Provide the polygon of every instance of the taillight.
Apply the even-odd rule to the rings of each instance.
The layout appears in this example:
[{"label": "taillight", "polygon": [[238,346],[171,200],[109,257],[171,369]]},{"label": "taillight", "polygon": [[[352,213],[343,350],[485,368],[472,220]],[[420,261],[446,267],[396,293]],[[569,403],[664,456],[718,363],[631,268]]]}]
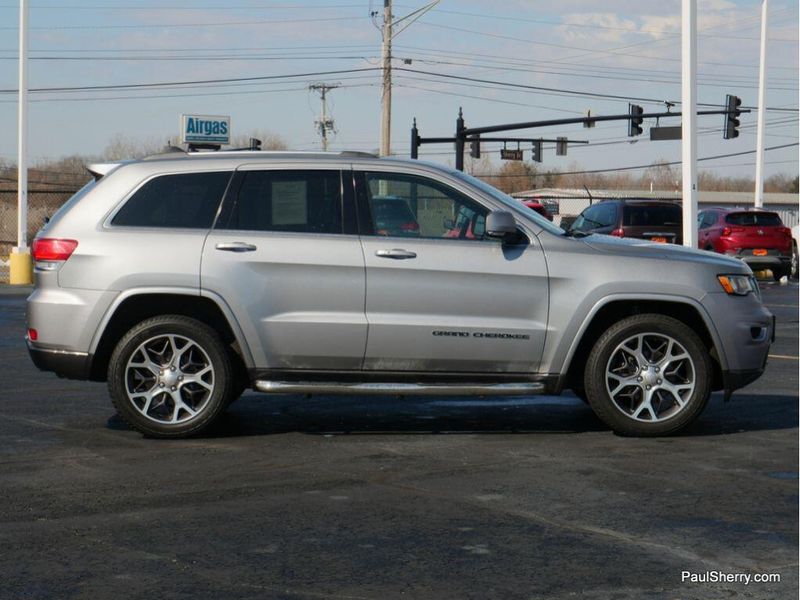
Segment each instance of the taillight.
[{"label": "taillight", "polygon": [[34,261],[45,261],[49,262],[58,261],[66,261],[74,251],[78,244],[77,240],[65,239],[43,238],[33,240],[32,247],[32,254]]},{"label": "taillight", "polygon": [[624,237],[624,231],[622,228],[618,228],[613,230],[610,234],[611,236],[620,237],[620,238]]},{"label": "taillight", "polygon": [[36,329],[30,328],[28,330],[28,339],[31,341],[37,341],[38,339],[38,332]]},{"label": "taillight", "polygon": [[792,237],[792,233],[790,228],[786,227],[780,227],[779,230],[785,237],[790,238]]},{"label": "taillight", "polygon": [[740,233],[745,231],[745,227],[726,227],[728,226],[724,227],[721,233],[722,236],[729,236],[733,233]]},{"label": "taillight", "polygon": [[418,223],[414,222],[408,222],[400,225],[400,229],[403,231],[418,231],[419,227]]}]

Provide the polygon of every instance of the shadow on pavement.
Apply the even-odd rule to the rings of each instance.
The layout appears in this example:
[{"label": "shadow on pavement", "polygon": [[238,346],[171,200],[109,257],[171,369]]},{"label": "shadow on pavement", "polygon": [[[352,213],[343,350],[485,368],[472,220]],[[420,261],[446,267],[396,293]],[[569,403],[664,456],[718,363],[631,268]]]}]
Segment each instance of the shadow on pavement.
[{"label": "shadow on pavement", "polygon": [[[412,433],[509,433],[520,432],[543,433],[579,433],[609,430],[583,402],[572,396],[537,398],[479,398],[457,399],[384,396],[362,397],[327,396],[264,396],[256,394],[247,394],[231,406],[215,426],[202,437],[216,438],[263,435],[297,432],[314,434],[327,433],[403,434]],[[797,427],[798,409],[796,397],[787,395],[742,396],[724,405],[720,394],[715,394],[700,419],[681,435],[688,436],[710,436],[752,431],[787,429]],[[109,419],[108,428],[120,430],[130,429],[117,415]]]}]

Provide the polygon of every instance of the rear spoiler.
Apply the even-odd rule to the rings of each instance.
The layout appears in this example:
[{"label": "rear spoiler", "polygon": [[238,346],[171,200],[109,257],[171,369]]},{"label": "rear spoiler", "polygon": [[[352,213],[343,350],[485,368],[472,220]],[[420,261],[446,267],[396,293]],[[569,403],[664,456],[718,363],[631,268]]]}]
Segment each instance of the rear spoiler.
[{"label": "rear spoiler", "polygon": [[86,167],[90,174],[94,177],[95,181],[99,181],[102,177],[106,175],[115,168],[122,164],[121,162],[110,162],[108,163],[98,163],[90,164]]}]

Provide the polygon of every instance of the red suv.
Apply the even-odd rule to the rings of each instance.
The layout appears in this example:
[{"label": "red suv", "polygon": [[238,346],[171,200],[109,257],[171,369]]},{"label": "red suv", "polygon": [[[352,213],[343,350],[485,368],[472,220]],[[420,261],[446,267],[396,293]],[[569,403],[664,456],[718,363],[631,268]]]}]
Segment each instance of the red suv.
[{"label": "red suv", "polygon": [[548,211],[546,206],[538,200],[532,199],[522,199],[522,203],[527,207],[533,210],[548,219],[548,220],[553,221],[553,217]]},{"label": "red suv", "polygon": [[698,215],[698,247],[741,259],[754,269],[770,269],[776,282],[791,270],[792,238],[791,230],[784,226],[778,213],[761,210],[753,210],[714,208],[701,211]]}]

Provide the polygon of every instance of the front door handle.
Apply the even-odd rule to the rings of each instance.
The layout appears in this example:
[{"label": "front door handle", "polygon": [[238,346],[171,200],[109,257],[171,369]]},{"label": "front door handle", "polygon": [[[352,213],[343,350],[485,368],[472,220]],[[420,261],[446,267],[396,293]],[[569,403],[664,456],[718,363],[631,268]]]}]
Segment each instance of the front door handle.
[{"label": "front door handle", "polygon": [[407,259],[411,259],[416,258],[417,254],[413,252],[402,249],[385,249],[376,251],[376,256],[383,258],[389,258],[398,260]]},{"label": "front door handle", "polygon": [[216,244],[215,248],[222,251],[237,252],[251,252],[256,250],[258,246],[244,242],[236,241],[237,242],[220,243]]}]

